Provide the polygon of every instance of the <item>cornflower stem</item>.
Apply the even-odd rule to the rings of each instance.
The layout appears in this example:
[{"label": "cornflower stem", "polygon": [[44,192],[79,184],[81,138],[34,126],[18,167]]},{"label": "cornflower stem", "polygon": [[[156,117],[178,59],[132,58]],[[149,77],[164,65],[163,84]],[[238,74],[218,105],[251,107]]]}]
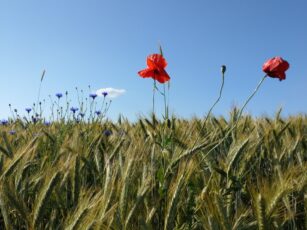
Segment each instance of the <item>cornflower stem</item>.
[{"label": "cornflower stem", "polygon": [[91,100],[90,105],[90,120],[92,118],[93,112],[93,108],[94,100]]},{"label": "cornflower stem", "polygon": [[50,108],[51,112],[51,115],[50,116],[52,117],[52,121],[56,120],[55,119],[54,114],[54,102],[51,96],[52,95],[49,95],[49,99],[51,104]]},{"label": "cornflower stem", "polygon": [[[104,106],[107,106],[107,103],[105,98],[104,96],[101,106],[100,111],[103,111]],[[96,107],[95,105],[94,111],[96,111]]]},{"label": "cornflower stem", "polygon": [[101,122],[109,107],[110,107],[111,101],[110,99],[109,105],[107,101],[106,103],[106,97],[104,97],[99,111],[102,113],[99,115],[97,115],[96,119],[95,116],[95,112],[97,107],[95,103],[94,113],[93,120],[94,121],[95,119],[97,123],[99,121]]},{"label": "cornflower stem", "polygon": [[[47,71],[43,70],[42,76],[41,76],[39,88],[37,100],[36,106],[38,106],[40,98],[40,95],[42,83],[45,75],[45,72]],[[35,114],[37,112],[35,111],[34,111]],[[36,108],[34,109],[36,110]]]},{"label": "cornflower stem", "polygon": [[249,102],[254,96],[258,91],[260,87],[264,81],[267,77],[267,75],[265,75],[258,84],[254,91],[248,98],[243,105],[239,112],[239,114],[234,125],[231,128],[220,141],[207,152],[200,162],[205,159],[208,155],[223,143],[224,141],[228,136],[237,126],[242,115],[243,111]]},{"label": "cornflower stem", "polygon": [[113,100],[110,100],[108,106],[106,107],[104,111],[104,114],[105,116],[108,111],[111,105],[112,101]]},{"label": "cornflower stem", "polygon": [[39,103],[41,90],[42,83],[42,79],[40,82],[38,94],[36,106],[37,107],[33,109],[35,110],[34,112],[35,114],[38,109],[39,108],[37,108]]},{"label": "cornflower stem", "polygon": [[59,103],[60,105],[60,99],[58,96],[57,101],[57,117],[56,115],[57,118],[55,119],[59,120],[60,107]]},{"label": "cornflower stem", "polygon": [[12,115],[13,120],[15,120],[15,116],[13,112],[11,104],[9,104],[10,112]]}]

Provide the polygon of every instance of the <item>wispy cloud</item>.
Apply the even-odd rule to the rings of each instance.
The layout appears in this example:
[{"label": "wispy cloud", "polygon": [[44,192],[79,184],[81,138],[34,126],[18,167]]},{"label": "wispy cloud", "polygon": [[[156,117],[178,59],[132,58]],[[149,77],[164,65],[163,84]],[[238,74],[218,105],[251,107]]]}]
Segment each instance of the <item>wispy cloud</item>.
[{"label": "wispy cloud", "polygon": [[116,98],[124,94],[127,91],[124,89],[117,89],[109,87],[110,88],[102,88],[97,90],[96,93],[99,97],[104,97],[104,93],[107,93],[107,96],[105,97],[112,98]]}]

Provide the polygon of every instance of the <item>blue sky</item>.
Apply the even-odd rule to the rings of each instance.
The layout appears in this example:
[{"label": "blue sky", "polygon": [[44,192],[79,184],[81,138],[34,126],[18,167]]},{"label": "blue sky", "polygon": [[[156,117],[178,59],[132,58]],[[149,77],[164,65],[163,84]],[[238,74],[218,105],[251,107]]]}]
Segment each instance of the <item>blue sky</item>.
[{"label": "blue sky", "polygon": [[[146,56],[158,52],[158,43],[162,44],[164,55],[169,64],[166,69],[171,77],[170,106],[171,111],[181,117],[189,118],[194,115],[201,116],[205,115],[217,96],[221,79],[220,66],[224,63],[227,67],[225,87],[222,99],[213,112],[218,115],[227,115],[233,106],[240,106],[254,89],[264,74],[261,68],[265,61],[274,56],[281,56],[290,63],[290,68],[287,72],[287,79],[281,82],[276,79],[266,79],[263,86],[245,110],[255,116],[272,115],[282,106],[284,115],[307,113],[306,87],[307,83],[307,44],[307,0],[259,0],[255,1],[223,0],[208,1],[202,0],[189,1],[167,0],[154,1],[140,0],[119,1],[77,0],[53,1],[30,0],[24,1],[0,0],[0,119],[9,116],[8,103],[22,111],[36,100],[41,72],[46,69],[45,79],[42,86],[41,98],[48,100],[48,96],[68,90],[71,98],[76,98],[75,87],[86,90],[89,84],[94,89],[106,87],[126,89],[126,94],[114,100],[109,113],[110,118],[116,118],[120,113],[133,120],[140,115],[148,115],[152,107],[152,80],[138,77],[137,72],[146,67]],[[163,111],[163,99],[158,97],[156,106],[160,115]]]}]

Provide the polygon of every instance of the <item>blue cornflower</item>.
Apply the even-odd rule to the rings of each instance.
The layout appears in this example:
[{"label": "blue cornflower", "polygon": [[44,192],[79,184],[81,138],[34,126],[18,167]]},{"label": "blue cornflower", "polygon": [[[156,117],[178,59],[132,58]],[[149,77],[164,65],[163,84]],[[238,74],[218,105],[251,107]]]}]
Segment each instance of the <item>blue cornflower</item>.
[{"label": "blue cornflower", "polygon": [[84,118],[85,114],[85,113],[80,112],[79,114],[81,118]]},{"label": "blue cornflower", "polygon": [[77,113],[75,112],[79,110],[79,109],[75,107],[71,107],[70,109],[73,113]]},{"label": "blue cornflower", "polygon": [[10,130],[9,133],[11,135],[15,135],[16,133],[16,131],[14,130]]},{"label": "blue cornflower", "polygon": [[112,135],[112,131],[110,130],[104,130],[103,133],[104,135],[108,137],[108,136]]},{"label": "blue cornflower", "polygon": [[29,113],[33,110],[30,108],[25,108],[25,110],[28,114]]},{"label": "blue cornflower", "polygon": [[8,120],[4,119],[3,119],[0,121],[1,125],[7,125],[8,124]]},{"label": "blue cornflower", "polygon": [[57,93],[55,94],[58,99],[59,99],[64,95],[61,93]]},{"label": "blue cornflower", "polygon": [[34,124],[38,122],[38,118],[33,116],[31,117],[33,124],[34,122]]},{"label": "blue cornflower", "polygon": [[107,92],[103,92],[102,94],[105,98],[108,94]]},{"label": "blue cornflower", "polygon": [[97,96],[97,94],[96,93],[92,93],[88,96],[91,97],[94,101]]},{"label": "blue cornflower", "polygon": [[95,111],[95,113],[97,116],[101,115],[101,111],[97,110],[99,111]]},{"label": "blue cornflower", "polygon": [[51,124],[51,122],[49,121],[45,121],[44,124],[46,126],[50,126]]}]

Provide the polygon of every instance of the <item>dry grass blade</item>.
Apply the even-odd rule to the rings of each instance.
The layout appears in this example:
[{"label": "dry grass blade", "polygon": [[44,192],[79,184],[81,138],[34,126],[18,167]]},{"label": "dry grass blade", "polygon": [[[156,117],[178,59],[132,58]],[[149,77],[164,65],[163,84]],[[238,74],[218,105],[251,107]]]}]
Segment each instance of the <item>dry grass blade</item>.
[{"label": "dry grass blade", "polygon": [[131,219],[140,203],[144,200],[144,198],[150,187],[149,185],[149,181],[146,183],[145,181],[142,187],[140,189],[137,195],[136,201],[135,202],[132,208],[131,208],[125,221],[125,228],[127,228]]},{"label": "dry grass blade", "polygon": [[2,136],[6,147],[6,150],[9,156],[12,157],[13,157],[13,151],[10,143],[9,142],[8,137],[7,139],[7,134],[4,132],[2,132]]},{"label": "dry grass blade", "polygon": [[36,148],[37,147],[35,144],[37,140],[37,138],[34,138],[27,146],[19,151],[19,153],[14,154],[14,156],[10,161],[6,161],[3,168],[4,168],[4,171],[1,176],[0,179],[1,180],[6,177],[9,177],[13,172],[19,163],[27,154],[31,154]]},{"label": "dry grass blade", "polygon": [[80,229],[79,226],[81,222],[84,218],[88,212],[89,211],[88,208],[84,208],[74,219],[73,223],[72,223],[64,229],[69,230],[73,230]]},{"label": "dry grass blade", "polygon": [[4,153],[7,157],[12,158],[12,156],[11,152],[4,148],[5,147],[0,146],[0,152]]},{"label": "dry grass blade", "polygon": [[278,203],[284,196],[288,191],[288,188],[285,186],[281,186],[277,188],[275,193],[273,197],[272,196],[270,200],[267,204],[266,213],[266,215],[268,218],[271,217],[271,216],[275,209],[278,204]]},{"label": "dry grass blade", "polygon": [[[5,197],[5,199],[9,205],[11,209],[12,209],[22,218],[25,223],[26,226],[29,227],[30,220],[28,214],[29,216],[29,211],[27,206],[26,205],[26,204],[22,198],[19,193],[17,193],[12,183],[4,182],[1,187],[1,188],[2,197]],[[6,189],[2,189],[4,186],[5,188]]]},{"label": "dry grass blade", "polygon": [[73,188],[73,197],[74,205],[77,206],[78,202],[79,195],[80,189],[80,178],[81,178],[79,173],[80,169],[80,159],[78,155],[75,160],[74,168],[73,183],[74,181]]},{"label": "dry grass blade", "polygon": [[305,193],[304,196],[304,206],[305,220],[305,224],[304,222],[305,226],[305,229],[307,229],[307,193]]},{"label": "dry grass blade", "polygon": [[223,203],[221,198],[217,195],[215,197],[215,201],[214,201],[218,211],[219,221],[222,228],[222,229],[226,230],[230,230],[231,229],[228,217],[227,216],[227,215],[224,203]]},{"label": "dry grass blade", "polygon": [[175,186],[174,189],[173,193],[169,202],[168,205],[167,211],[165,217],[164,229],[167,230],[169,230],[174,229],[175,225],[175,220],[177,209],[178,201],[180,197],[180,193],[184,184],[185,174],[186,173],[182,173]]},{"label": "dry grass blade", "polygon": [[111,162],[112,159],[118,152],[124,143],[125,141],[125,139],[121,139],[112,152],[109,159]]},{"label": "dry grass blade", "polygon": [[38,227],[38,226],[41,222],[41,218],[43,214],[45,208],[47,204],[49,198],[54,188],[59,181],[61,176],[61,174],[58,170],[58,172],[54,173],[52,177],[45,183],[41,189],[41,191],[38,196],[36,203],[34,207],[33,214],[33,221],[32,223],[33,227]]},{"label": "dry grass blade", "polygon": [[186,151],[181,155],[171,162],[167,169],[167,172],[170,172],[173,168],[174,167],[183,159],[187,157],[191,157],[192,156],[198,152],[205,148],[210,148],[210,147],[215,145],[217,143],[210,143],[207,141],[193,148]]},{"label": "dry grass blade", "polygon": [[236,169],[238,164],[239,164],[239,160],[241,156],[244,152],[244,151],[247,146],[249,142],[249,138],[248,138],[241,144],[235,147],[234,151],[228,156],[226,157],[230,157],[229,164],[228,162],[227,175],[231,174],[230,173],[230,171]]},{"label": "dry grass blade", "polygon": [[[193,229],[302,229],[307,228],[306,209],[307,167],[307,116],[302,115],[285,118],[254,118],[250,116],[239,117],[238,112],[234,112],[229,121],[222,117],[214,118],[200,129],[203,120],[196,118],[188,120],[173,117],[170,123],[154,119],[142,119],[135,122],[122,121],[117,124],[107,121],[89,123],[58,121],[47,127],[40,122],[34,125],[20,121],[0,127],[0,229],[80,229],[85,230],[116,229],[176,229],[180,230]],[[7,133],[10,129],[18,130],[15,135],[7,135],[7,144],[1,133]],[[109,136],[103,135],[102,130],[111,128],[113,133]],[[198,135],[200,139],[193,145]],[[239,125],[232,129],[234,123]]]},{"label": "dry grass blade", "polygon": [[266,217],[265,212],[265,204],[264,200],[261,195],[262,194],[258,194],[258,196],[256,202],[256,216],[258,224],[258,226],[259,230],[263,230],[267,229]]},{"label": "dry grass blade", "polygon": [[10,210],[7,204],[7,200],[4,195],[4,192],[5,188],[3,188],[3,183],[1,183],[0,186],[0,208],[2,216],[4,223],[6,229],[9,230],[13,229],[13,227],[9,212]]},{"label": "dry grass blade", "polygon": [[0,180],[3,180],[3,178],[8,177],[12,174],[14,170],[17,166],[24,156],[23,154],[18,154],[20,155],[15,155],[15,156],[10,164],[6,167],[5,166],[5,170],[2,174],[0,178]]},{"label": "dry grass blade", "polygon": [[125,223],[127,208],[129,200],[128,199],[128,192],[129,188],[131,185],[131,174],[133,163],[132,159],[128,161],[125,172],[123,176],[122,186],[122,190],[120,194],[119,206],[120,212],[120,216],[122,223]]}]

